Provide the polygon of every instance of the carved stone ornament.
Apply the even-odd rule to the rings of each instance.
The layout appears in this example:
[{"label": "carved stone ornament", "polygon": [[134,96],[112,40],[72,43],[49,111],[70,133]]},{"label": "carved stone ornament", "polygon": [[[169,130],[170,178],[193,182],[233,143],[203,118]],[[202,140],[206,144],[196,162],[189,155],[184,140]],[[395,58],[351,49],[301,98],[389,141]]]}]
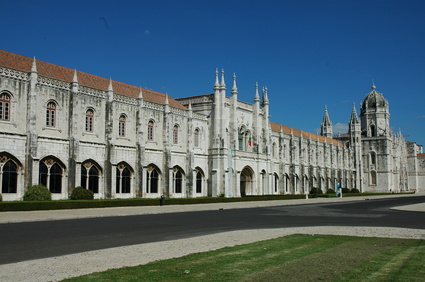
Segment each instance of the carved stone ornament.
[{"label": "carved stone ornament", "polygon": [[0,163],[4,164],[10,159],[6,156],[1,156],[0,159]]}]

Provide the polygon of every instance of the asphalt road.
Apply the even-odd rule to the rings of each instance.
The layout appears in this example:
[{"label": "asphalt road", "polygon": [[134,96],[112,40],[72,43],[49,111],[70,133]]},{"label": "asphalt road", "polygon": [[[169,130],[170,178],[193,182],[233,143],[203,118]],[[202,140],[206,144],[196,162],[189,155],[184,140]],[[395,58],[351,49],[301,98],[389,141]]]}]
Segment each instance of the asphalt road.
[{"label": "asphalt road", "polygon": [[0,264],[10,263],[34,259],[51,257],[100,249],[176,239],[227,231],[268,228],[315,226],[371,226],[425,229],[425,212],[411,212],[390,210],[391,207],[425,202],[425,196],[410,197],[390,198],[348,202],[312,204],[256,208],[234,209],[132,216],[34,222],[0,224]]}]

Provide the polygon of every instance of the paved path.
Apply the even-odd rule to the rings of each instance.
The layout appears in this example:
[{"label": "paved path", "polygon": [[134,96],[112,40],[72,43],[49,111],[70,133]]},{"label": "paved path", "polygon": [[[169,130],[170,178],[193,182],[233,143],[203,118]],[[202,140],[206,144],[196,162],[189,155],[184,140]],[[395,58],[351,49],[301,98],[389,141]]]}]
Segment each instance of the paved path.
[{"label": "paved path", "polygon": [[[110,269],[145,264],[152,261],[177,257],[192,253],[218,249],[223,247],[249,243],[297,233],[312,234],[331,234],[382,237],[413,238],[425,239],[425,229],[415,229],[376,227],[315,226],[307,227],[249,230],[226,232],[189,238],[105,249],[74,254],[0,265],[0,281],[57,281],[67,278]],[[183,212],[192,211],[259,207],[352,201],[393,197],[394,196],[384,196],[345,198],[320,198],[295,200],[229,203],[173,206],[139,207],[108,208],[96,209],[70,210],[26,212],[6,212],[0,213],[0,223],[20,222],[102,217]],[[425,212],[425,203],[400,207],[395,207],[392,209],[407,211]],[[403,195],[408,198],[416,195]]]},{"label": "paved path", "polygon": [[[214,203],[207,204],[151,206],[131,207],[100,208],[90,209],[61,210],[45,211],[0,212],[0,223],[29,222],[36,221],[61,220],[83,218],[89,218],[117,216],[170,213],[194,211],[200,211],[224,209],[232,209],[249,208],[275,206],[307,204],[352,201],[360,201],[368,199],[374,199],[394,197],[399,197],[400,195],[386,195],[382,196],[353,197],[333,198],[316,198],[289,200],[256,201],[246,202]],[[393,208],[397,210],[412,211],[420,211],[425,212],[425,203]],[[418,195],[425,195],[425,193],[420,193],[416,194],[407,194],[401,196],[410,197]]]}]

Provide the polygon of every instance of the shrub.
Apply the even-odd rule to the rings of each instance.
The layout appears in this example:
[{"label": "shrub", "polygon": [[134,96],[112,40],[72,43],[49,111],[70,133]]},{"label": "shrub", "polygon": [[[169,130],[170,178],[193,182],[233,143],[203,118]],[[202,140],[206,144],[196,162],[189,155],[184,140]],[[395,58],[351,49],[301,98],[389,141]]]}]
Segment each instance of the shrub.
[{"label": "shrub", "polygon": [[310,194],[323,194],[323,191],[319,188],[312,188],[310,192]]},{"label": "shrub", "polygon": [[341,188],[343,194],[349,193],[352,191],[348,188]]},{"label": "shrub", "polygon": [[327,194],[333,194],[336,192],[332,189],[328,189],[327,192]]},{"label": "shrub", "polygon": [[41,185],[35,185],[28,187],[28,188],[24,195],[23,200],[26,201],[50,201],[51,199],[51,193],[47,188],[46,186],[39,184]]},{"label": "shrub", "polygon": [[360,193],[360,192],[357,188],[353,188],[351,191],[351,193]]},{"label": "shrub", "polygon": [[3,201],[2,196],[2,194],[0,194],[0,202]]},{"label": "shrub", "polygon": [[94,197],[94,195],[92,191],[79,186],[74,189],[71,194],[71,200],[92,200]]}]

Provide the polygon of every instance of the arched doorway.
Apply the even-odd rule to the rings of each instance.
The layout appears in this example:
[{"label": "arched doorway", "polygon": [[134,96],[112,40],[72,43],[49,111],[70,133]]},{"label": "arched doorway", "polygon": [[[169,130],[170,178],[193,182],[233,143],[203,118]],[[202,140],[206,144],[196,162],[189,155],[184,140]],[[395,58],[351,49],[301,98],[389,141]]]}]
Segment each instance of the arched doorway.
[{"label": "arched doorway", "polygon": [[247,195],[252,195],[253,187],[253,172],[251,168],[250,167],[246,167],[241,171],[240,180],[240,191],[241,197],[243,197]]}]

